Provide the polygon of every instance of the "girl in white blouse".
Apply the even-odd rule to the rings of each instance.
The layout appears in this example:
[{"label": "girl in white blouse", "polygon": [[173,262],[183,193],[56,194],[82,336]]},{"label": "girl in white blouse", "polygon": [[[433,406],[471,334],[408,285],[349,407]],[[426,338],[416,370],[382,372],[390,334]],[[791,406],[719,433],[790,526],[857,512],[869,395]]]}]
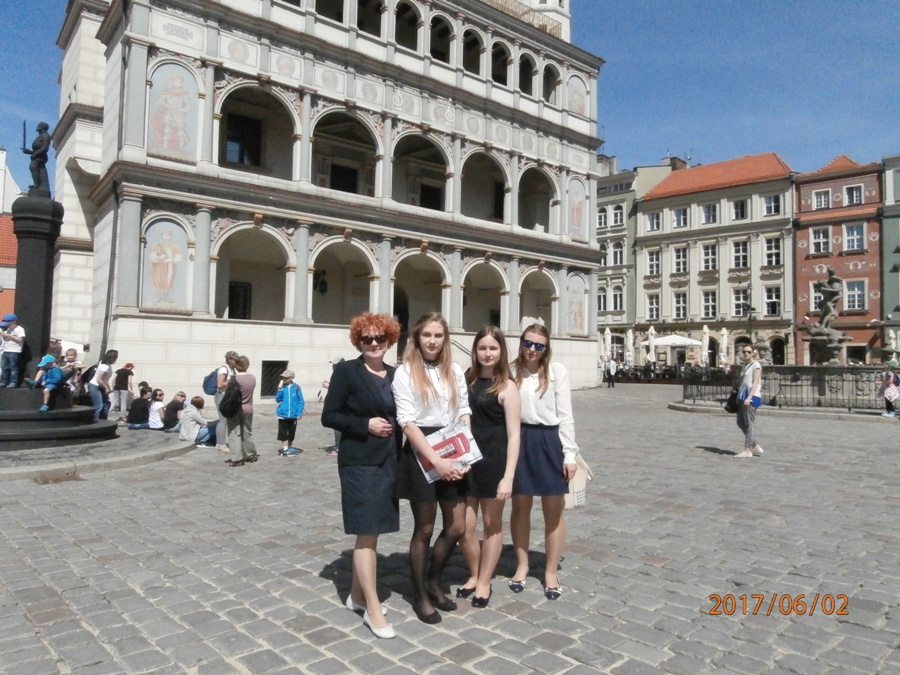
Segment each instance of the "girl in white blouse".
[{"label": "girl in white blouse", "polygon": [[[413,608],[420,621],[432,624],[442,620],[437,610],[450,611],[457,609],[456,603],[447,597],[441,586],[441,574],[465,528],[465,499],[467,492],[466,471],[456,468],[451,461],[439,458],[424,437],[461,419],[468,424],[470,414],[466,384],[461,367],[452,361],[449,328],[443,316],[437,313],[430,313],[421,317],[413,327],[403,358],[403,364],[396,370],[393,386],[398,421],[406,437],[399,459],[397,486],[397,497],[409,500],[414,520],[414,526],[409,550],[414,596]],[[434,483],[428,483],[415,457],[415,450],[432,463],[441,478]],[[443,528],[429,554],[438,505],[442,510]]]},{"label": "girl in white blouse", "polygon": [[530,519],[534,496],[540,496],[545,525],[546,565],[544,583],[544,595],[553,601],[561,597],[562,589],[557,575],[565,536],[565,526],[563,517],[564,501],[569,482],[577,472],[576,456],[579,451],[575,438],[569,378],[567,370],[560,363],[552,363],[549,332],[543,325],[533,324],[526,328],[521,337],[519,354],[514,364],[514,378],[520,389],[522,403],[520,449],[513,491],[510,527],[518,568],[508,586],[516,593],[524,591],[529,567],[528,557],[531,525]]}]

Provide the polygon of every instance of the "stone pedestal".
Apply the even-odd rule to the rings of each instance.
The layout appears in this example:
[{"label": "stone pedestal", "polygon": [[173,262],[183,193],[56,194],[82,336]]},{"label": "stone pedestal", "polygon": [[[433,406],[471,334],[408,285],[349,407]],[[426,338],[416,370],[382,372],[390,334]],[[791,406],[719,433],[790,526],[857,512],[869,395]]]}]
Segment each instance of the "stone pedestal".
[{"label": "stone pedestal", "polygon": [[28,197],[21,197],[12,204],[13,229],[18,241],[15,312],[26,333],[26,343],[19,372],[25,377],[33,377],[37,363],[45,353],[49,344],[50,334],[55,244],[59,236],[64,210],[62,205],[46,196],[35,196],[37,192],[43,195],[44,190],[32,189]]}]

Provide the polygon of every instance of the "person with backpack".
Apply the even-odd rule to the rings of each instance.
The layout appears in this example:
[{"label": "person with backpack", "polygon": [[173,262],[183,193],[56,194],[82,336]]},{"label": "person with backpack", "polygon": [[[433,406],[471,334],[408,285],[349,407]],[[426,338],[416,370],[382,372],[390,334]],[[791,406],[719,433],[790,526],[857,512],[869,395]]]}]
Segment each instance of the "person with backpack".
[{"label": "person with backpack", "polygon": [[257,450],[252,435],[253,411],[253,397],[257,382],[255,376],[247,372],[249,365],[249,358],[243,355],[233,358],[235,374],[234,378],[240,394],[241,405],[237,413],[227,418],[227,443],[231,456],[229,463],[231,467],[239,467],[247,463],[252,463],[258,460]]},{"label": "person with backpack", "polygon": [[82,381],[87,380],[87,389],[91,399],[94,410],[94,420],[107,419],[110,408],[110,393],[112,389],[110,382],[113,367],[118,357],[118,350],[108,350],[104,356],[98,364],[88,369],[82,376]]},{"label": "person with backpack", "polygon": [[218,444],[216,448],[219,452],[226,454],[230,452],[226,443],[228,432],[226,417],[219,410],[220,404],[230,377],[235,374],[235,361],[238,357],[238,352],[230,350],[225,353],[225,364],[219,367],[216,372],[216,387],[214,395],[214,401],[218,415],[218,421],[216,429],[216,436]]}]

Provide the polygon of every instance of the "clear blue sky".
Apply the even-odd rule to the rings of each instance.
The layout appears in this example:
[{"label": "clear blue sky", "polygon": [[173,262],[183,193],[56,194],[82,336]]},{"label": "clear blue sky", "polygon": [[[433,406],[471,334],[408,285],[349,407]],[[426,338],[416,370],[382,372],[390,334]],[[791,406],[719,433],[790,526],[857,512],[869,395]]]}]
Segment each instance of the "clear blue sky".
[{"label": "clear blue sky", "polygon": [[[574,44],[605,59],[600,78],[600,134],[606,141],[603,151],[618,157],[620,168],[657,163],[667,152],[704,163],[768,151],[778,152],[795,171],[813,171],[843,152],[861,162],[879,161],[883,155],[900,153],[900,70],[895,59],[900,51],[900,2],[893,0],[571,0]],[[4,2],[0,14],[0,144],[8,149],[8,164],[21,188],[30,185],[26,156],[20,153],[23,119],[28,121],[27,144],[32,142],[37,121],[48,121],[53,129],[58,119],[61,53],[55,44],[64,15],[67,0],[29,0],[25,2]]]}]

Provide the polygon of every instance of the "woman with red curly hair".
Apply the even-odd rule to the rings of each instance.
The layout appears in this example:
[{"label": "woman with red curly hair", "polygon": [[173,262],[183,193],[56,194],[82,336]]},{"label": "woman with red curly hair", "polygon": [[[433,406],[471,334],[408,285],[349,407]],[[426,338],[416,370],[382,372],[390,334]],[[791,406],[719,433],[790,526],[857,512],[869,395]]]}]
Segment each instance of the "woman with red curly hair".
[{"label": "woman with red curly hair", "polygon": [[377,542],[379,534],[399,531],[399,503],[394,494],[397,472],[397,459],[402,433],[398,424],[392,386],[395,369],[383,363],[385,354],[400,336],[400,325],[390,316],[365,312],[351,320],[350,341],[361,353],[360,358],[335,365],[325,400],[321,419],[324,426],[341,432],[338,460],[343,518],[345,533],[357,535],[353,556],[353,573],[351,590],[345,604],[348,609],[363,612],[363,622],[378,638],[392,638],[397,635],[386,619],[376,590]]}]

